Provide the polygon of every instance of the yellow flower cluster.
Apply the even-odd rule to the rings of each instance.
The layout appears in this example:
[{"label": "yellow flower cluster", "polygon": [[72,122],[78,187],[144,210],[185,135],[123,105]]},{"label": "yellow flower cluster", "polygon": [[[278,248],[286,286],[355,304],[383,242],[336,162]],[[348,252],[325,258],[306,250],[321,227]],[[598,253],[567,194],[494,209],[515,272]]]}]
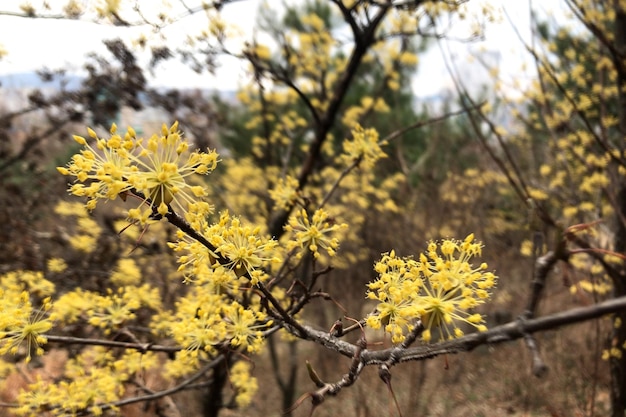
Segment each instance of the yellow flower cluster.
[{"label": "yellow flower cluster", "polygon": [[[329,256],[334,256],[339,245],[339,240],[335,237],[328,236],[333,233],[348,228],[347,224],[337,224],[324,209],[319,209],[314,212],[311,219],[305,209],[300,209],[295,215],[291,216],[285,229],[290,235],[290,239],[287,244],[287,249],[290,251],[297,248],[309,250],[315,258],[320,258],[320,250],[325,250]],[[299,252],[296,256],[301,257],[304,252]]]},{"label": "yellow flower cluster", "polygon": [[110,279],[113,284],[120,287],[127,285],[132,285],[137,286],[141,283],[142,272],[135,260],[127,258],[123,258],[118,261],[116,269],[111,275]]},{"label": "yellow flower cluster", "polygon": [[225,159],[220,169],[220,176],[211,182],[219,192],[220,199],[231,213],[235,213],[243,219],[259,225],[266,224],[270,209],[264,200],[270,183],[276,181],[278,170],[274,167],[260,167],[251,156],[233,159]]},{"label": "yellow flower cluster", "polygon": [[[280,262],[276,255],[277,242],[262,235],[260,228],[243,225],[241,220],[223,211],[217,224],[209,224],[206,218],[195,218],[192,223],[196,225],[198,231],[211,245],[204,245],[181,232],[177,235],[179,241],[169,244],[174,251],[182,253],[178,260],[179,270],[185,275],[185,281],[195,283],[191,291],[177,302],[175,312],[165,312],[154,317],[152,326],[154,334],[169,334],[184,350],[177,354],[177,360],[167,369],[171,376],[180,376],[196,368],[203,355],[213,356],[221,345],[254,353],[260,350],[264,342],[262,331],[271,324],[252,295],[250,284],[254,285],[268,277],[265,271],[274,263]],[[247,299],[245,305],[236,300]]]},{"label": "yellow flower cluster", "polygon": [[154,288],[147,284],[134,286],[130,285],[119,287],[115,290],[110,289],[103,295],[77,288],[62,295],[55,301],[53,310],[51,312],[51,319],[66,324],[76,323],[83,320],[90,324],[103,330],[104,334],[108,334],[112,331],[117,330],[135,319],[137,310],[141,308],[149,308],[157,311],[161,310],[161,299],[158,289]]},{"label": "yellow flower cluster", "polygon": [[[54,285],[43,277],[43,273],[30,271],[12,271],[0,277],[0,355],[9,354],[13,355],[22,354],[26,357],[26,362],[30,361],[33,354],[40,355],[44,352],[40,346],[48,342],[44,334],[52,328],[53,323],[48,314],[52,306],[49,295],[53,293]],[[29,294],[36,296],[43,297],[42,305],[40,309],[35,308]]]},{"label": "yellow flower cluster", "polygon": [[31,302],[27,291],[23,291],[17,300],[0,289],[0,297],[3,301],[0,309],[2,313],[0,316],[0,355],[9,354],[16,355],[20,353],[20,349],[25,343],[25,350],[26,362],[30,362],[32,354],[41,355],[45,352],[40,346],[47,343],[47,339],[43,334],[52,328],[52,321],[47,318],[47,313],[51,307],[50,297],[44,298],[41,310],[34,309]]},{"label": "yellow flower cluster", "polygon": [[230,371],[230,381],[236,393],[235,400],[238,406],[242,408],[248,406],[251,402],[254,395],[258,389],[258,384],[257,379],[250,374],[252,366],[249,362],[241,361],[235,363]]},{"label": "yellow flower cluster", "polygon": [[[237,282],[239,277],[246,275],[253,284],[268,277],[262,268],[281,261],[272,253],[277,246],[277,241],[263,236],[259,226],[253,228],[242,224],[240,218],[232,217],[225,210],[221,215],[218,223],[210,225],[203,219],[196,219],[193,223],[199,226],[198,230],[215,249],[214,251],[180,231],[177,233],[178,241],[168,245],[176,252],[183,252],[178,261],[180,265],[178,270],[184,273],[185,281],[213,285],[216,289],[229,287],[233,289],[238,286]],[[219,257],[223,263],[216,262]]]},{"label": "yellow flower cluster", "polygon": [[256,226],[254,228],[242,225],[239,218],[229,216],[228,212],[223,212],[220,221],[213,229],[211,233],[207,235],[210,243],[216,247],[215,252],[228,261],[224,266],[233,271],[238,277],[247,274],[251,279],[253,284],[266,277],[261,268],[269,263],[277,263],[281,260],[271,254],[278,244],[275,240],[266,238],[261,235],[260,227]]},{"label": "yellow flower cluster", "polygon": [[423,326],[422,339],[427,342],[431,340],[433,331],[438,330],[441,339],[459,337],[464,334],[459,324],[465,323],[481,331],[486,331],[483,316],[469,312],[490,297],[488,290],[495,286],[497,278],[493,273],[487,271],[487,264],[483,263],[475,268],[470,262],[471,258],[481,254],[481,244],[474,241],[474,237],[471,233],[464,241],[446,239],[439,244],[431,242],[426,253],[420,255],[419,261],[409,258],[399,258],[392,252],[384,255],[380,261],[375,264],[375,270],[380,276],[368,285],[367,297],[378,302],[376,309],[367,319],[367,325],[375,329],[384,328],[385,332],[390,333],[394,343],[400,343],[405,339],[406,333],[414,330],[419,318]]},{"label": "yellow flower cluster", "polygon": [[46,410],[53,416],[74,416],[85,410],[89,409],[94,416],[103,415],[102,405],[119,400],[123,385],[110,370],[102,370],[98,368],[92,368],[90,373],[72,381],[62,381],[57,384],[51,384],[40,379],[36,382],[28,386],[28,391],[22,391],[18,397],[20,406],[16,411],[17,415],[31,416],[42,415]]},{"label": "yellow flower cluster", "polygon": [[55,206],[54,211],[57,215],[72,219],[72,222],[75,224],[73,233],[68,237],[70,246],[74,249],[88,254],[94,252],[98,246],[97,242],[102,233],[102,227],[91,217],[83,204],[76,202],[74,203],[65,201],[61,201]]},{"label": "yellow flower cluster", "polygon": [[387,156],[381,148],[382,143],[379,142],[379,136],[376,129],[364,129],[358,124],[352,128],[352,140],[347,140],[343,142],[344,153],[342,157],[347,163],[351,163],[360,159],[362,167],[373,167],[377,160]]},{"label": "yellow flower cluster", "polygon": [[103,414],[105,406],[115,411],[118,408],[110,404],[120,399],[124,392],[125,383],[132,375],[157,366],[157,359],[154,353],[142,353],[134,351],[129,351],[118,357],[110,349],[103,347],[93,347],[83,351],[75,358],[68,361],[65,367],[65,378],[57,383],[52,383],[39,379],[34,383],[29,385],[28,390],[21,391],[18,397],[20,407],[15,411],[19,415],[32,416],[41,415],[45,412],[49,412],[53,416],[68,416],[86,414],[98,416]]},{"label": "yellow flower cluster", "polygon": [[298,197],[298,189],[299,183],[297,179],[289,175],[284,178],[280,178],[273,189],[269,193],[277,208],[284,209],[288,209],[293,206],[294,203]]},{"label": "yellow flower cluster", "polygon": [[118,288],[115,292],[109,289],[105,296],[93,295],[90,311],[89,324],[103,329],[105,334],[109,334],[113,330],[117,330],[126,323],[136,318],[135,311],[142,307],[147,307],[155,309],[160,309],[160,297],[157,289],[146,284],[140,287],[131,286]]},{"label": "yellow flower cluster", "polygon": [[382,97],[373,98],[366,96],[361,99],[359,104],[351,106],[344,112],[342,119],[342,124],[350,128],[353,128],[359,125],[359,123],[364,117],[372,112],[379,113],[389,113],[390,108]]},{"label": "yellow flower cluster", "polygon": [[204,287],[194,286],[192,291],[177,303],[175,313],[168,312],[154,318],[154,332],[166,331],[171,334],[176,342],[186,350],[185,354],[197,359],[202,351],[212,355],[217,353],[216,348],[226,343],[233,348],[239,348],[251,353],[257,353],[265,343],[262,331],[272,324],[265,314],[258,309],[258,304],[245,307],[235,301],[231,301],[223,294],[213,294]]},{"label": "yellow flower cluster", "polygon": [[114,199],[119,196],[125,199],[129,192],[143,195],[142,203],[151,203],[145,210],[133,209],[129,211],[129,218],[146,222],[153,213],[153,209],[164,216],[172,203],[185,213],[189,205],[208,194],[203,186],[189,184],[188,177],[194,174],[207,174],[214,170],[218,161],[218,155],[213,151],[207,152],[188,152],[188,143],[182,139],[182,135],[178,130],[178,123],[176,122],[170,127],[163,125],[161,136],[155,134],[146,141],[141,138],[137,138],[134,130],[130,127],[123,136],[117,133],[117,127],[112,125],[110,139],[99,138],[95,131],[88,129],[89,136],[96,141],[95,148],[90,145],[86,139],[80,136],[74,136],[75,140],[85,148],[78,154],[74,155],[69,166],[56,168],[63,174],[75,177],[77,182],[69,188],[71,194],[88,197],[87,208],[94,209],[99,199]]}]

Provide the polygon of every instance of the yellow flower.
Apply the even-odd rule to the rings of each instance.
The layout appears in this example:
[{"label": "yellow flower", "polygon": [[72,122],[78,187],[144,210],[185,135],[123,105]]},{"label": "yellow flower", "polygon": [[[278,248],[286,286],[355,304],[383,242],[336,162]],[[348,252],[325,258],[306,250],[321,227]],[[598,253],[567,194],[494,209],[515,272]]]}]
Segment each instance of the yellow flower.
[{"label": "yellow flower", "polygon": [[231,347],[240,347],[251,353],[258,353],[261,349],[265,340],[261,331],[267,328],[272,322],[266,322],[266,317],[264,313],[245,308],[236,302],[234,302],[224,310],[224,320],[226,324],[226,338],[230,340]]},{"label": "yellow flower", "polygon": [[299,184],[297,179],[288,175],[284,179],[280,178],[277,182],[273,190],[270,190],[270,196],[274,201],[276,207],[283,209],[289,209],[294,203],[298,196],[298,188]]},{"label": "yellow flower", "polygon": [[466,323],[481,331],[487,330],[482,316],[470,311],[490,297],[488,290],[495,286],[497,278],[493,273],[486,271],[488,266],[484,263],[475,268],[470,262],[472,257],[481,255],[482,245],[474,241],[474,236],[470,235],[463,241],[447,239],[440,243],[430,242],[426,253],[420,255],[419,261],[409,258],[398,258],[393,251],[386,255],[374,266],[379,278],[368,284],[367,298],[379,301],[375,311],[367,319],[366,323],[375,329],[385,325],[384,330],[391,334],[393,343],[403,342],[406,333],[414,329],[419,318],[424,328],[422,335],[423,341],[430,341],[435,330],[439,330],[441,338],[451,338],[463,336],[459,323]]},{"label": "yellow flower", "polygon": [[112,331],[118,329],[126,323],[135,319],[135,311],[142,307],[147,307],[155,309],[160,308],[160,298],[157,288],[151,288],[147,283],[140,287],[131,286],[121,287],[114,291],[109,289],[107,294],[103,296],[99,295],[92,295],[91,305],[88,313],[90,316],[88,320],[89,324],[103,329],[106,335]]},{"label": "yellow flower", "polygon": [[226,324],[220,311],[227,301],[222,295],[210,294],[198,294],[202,289],[194,286],[195,292],[177,302],[177,311],[175,321],[170,323],[169,329],[175,341],[186,349],[192,356],[196,356],[202,351],[213,353],[216,345],[223,342],[227,338]]},{"label": "yellow flower", "polygon": [[112,283],[118,286],[131,285],[137,285],[140,283],[142,274],[141,275],[141,270],[133,259],[125,259],[121,258],[118,262],[116,269],[113,273],[110,278]]},{"label": "yellow flower", "polygon": [[[123,137],[117,133],[117,127],[112,125],[110,139],[99,138],[93,129],[88,129],[89,136],[97,142],[95,150],[84,137],[74,136],[75,140],[85,148],[79,154],[74,155],[68,167],[58,167],[59,172],[76,178],[76,183],[70,186],[70,192],[75,195],[88,197],[87,208],[94,209],[99,199],[114,199],[119,196],[125,200],[129,191],[144,196],[142,203],[150,203],[150,208],[164,216],[172,205],[186,213],[188,205],[195,203],[207,194],[205,188],[199,185],[193,185],[188,182],[189,177],[195,174],[205,175],[214,170],[218,161],[218,156],[214,151],[204,152],[188,152],[188,143],[184,140],[176,122],[170,127],[163,125],[160,136],[155,134],[146,141],[137,138],[134,130],[130,127]],[[145,216],[139,211],[135,211],[130,216],[145,223]]]},{"label": "yellow flower", "polygon": [[65,261],[63,259],[59,258],[52,258],[48,259],[47,264],[48,271],[55,273],[60,273],[66,270],[67,269],[67,265]]},{"label": "yellow flower", "polygon": [[3,300],[0,310],[2,313],[0,316],[0,354],[17,354],[22,343],[26,342],[26,362],[30,362],[32,354],[40,355],[44,352],[40,345],[47,343],[47,339],[43,334],[52,328],[52,321],[46,316],[51,307],[50,298],[44,298],[42,308],[38,310],[33,310],[27,291],[22,292],[17,300],[12,297],[7,297],[3,291],[0,291],[0,295]]},{"label": "yellow flower", "polygon": [[210,243],[216,247],[215,252],[225,259],[227,263],[222,263],[223,266],[234,271],[237,276],[242,276],[246,274],[251,278],[253,282],[265,276],[253,273],[271,262],[281,262],[278,258],[271,256],[271,252],[278,245],[275,240],[262,237],[260,231],[259,227],[252,228],[248,226],[242,226],[239,218],[231,218],[226,211],[221,216],[219,226],[213,229],[213,233],[208,236]]},{"label": "yellow flower", "polygon": [[[334,256],[339,245],[339,240],[335,237],[331,238],[328,234],[347,228],[347,224],[338,224],[329,218],[329,214],[325,210],[321,209],[316,210],[310,220],[305,209],[302,209],[290,218],[285,228],[286,231],[291,233],[293,238],[289,242],[287,246],[288,251],[299,247],[308,249],[316,259],[320,256],[320,250],[325,250],[329,256]],[[302,257],[302,252],[297,255]]]},{"label": "yellow flower", "polygon": [[269,48],[265,45],[256,45],[253,51],[253,52],[260,60],[267,61],[271,58],[271,52]]},{"label": "yellow flower", "polygon": [[250,374],[253,366],[249,362],[243,361],[239,361],[235,363],[230,371],[230,381],[236,393],[235,400],[238,407],[245,407],[249,405],[258,389],[258,384],[257,379]]},{"label": "yellow flower", "polygon": [[369,167],[373,166],[378,159],[383,158],[387,156],[381,148],[381,143],[379,143],[379,139],[378,132],[374,129],[363,129],[360,125],[356,124],[352,130],[352,140],[347,140],[343,142],[344,153],[341,157],[348,163],[352,163],[355,161],[361,161],[362,166]]}]

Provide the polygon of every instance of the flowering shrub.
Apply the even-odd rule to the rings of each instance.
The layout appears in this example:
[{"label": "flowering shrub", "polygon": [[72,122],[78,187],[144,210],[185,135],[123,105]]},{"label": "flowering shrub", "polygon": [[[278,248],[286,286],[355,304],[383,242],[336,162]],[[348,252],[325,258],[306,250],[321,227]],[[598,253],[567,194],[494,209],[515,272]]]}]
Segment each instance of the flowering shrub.
[{"label": "flowering shrub", "polygon": [[[212,210],[206,189],[194,176],[208,174],[216,168],[220,157],[214,152],[191,151],[175,123],[146,141],[137,137],[132,127],[121,136],[114,124],[106,140],[89,128],[89,138],[73,137],[83,147],[60,172],[74,179],[69,188],[70,194],[87,198],[86,209],[94,210],[99,200],[121,199],[128,204],[127,221],[144,225],[168,221],[179,228],[169,246],[178,257],[179,271],[189,289],[170,310],[163,303],[158,289],[142,281],[142,271],[132,259],[121,259],[110,277],[111,287],[103,294],[76,289],[54,298],[54,286],[38,273],[13,273],[2,276],[3,304],[0,329],[2,353],[16,354],[24,347],[28,360],[34,355],[42,355],[50,334],[64,324],[90,325],[104,337],[122,332],[143,311],[151,311],[150,330],[152,339],[168,338],[176,345],[171,350],[176,356],[165,366],[170,377],[189,375],[229,350],[252,355],[261,351],[268,336],[281,328],[295,338],[312,338],[304,324],[295,317],[313,294],[307,291],[304,298],[287,293],[280,282],[290,278],[286,272],[309,255],[315,261],[329,266],[340,249],[341,231],[349,228],[349,224],[337,222],[323,207],[313,209],[305,205],[293,210],[284,227],[285,239],[275,240],[265,234],[262,227],[247,224],[224,209],[215,222],[211,222]],[[397,257],[393,250],[374,265],[379,277],[368,285],[367,297],[378,302],[374,312],[363,320],[363,324],[390,333],[392,343],[404,342],[406,332],[420,331],[423,342],[430,342],[436,330],[444,339],[464,335],[459,323],[468,323],[480,331],[486,330],[482,316],[470,311],[488,299],[497,277],[483,264],[476,267],[469,262],[481,253],[481,246],[471,234],[463,241],[447,239],[438,244],[432,241],[419,259]],[[85,350],[65,368],[71,383],[35,381],[20,397],[19,415],[35,415],[47,409],[55,415],[74,414],[88,410],[96,416],[107,409],[115,409],[124,394],[124,384],[134,373],[154,366],[153,356],[145,356],[137,366],[132,365],[138,354],[131,349],[116,360],[105,347]],[[355,126],[353,145],[346,145],[346,161],[372,164],[383,155],[375,131]],[[239,407],[248,404],[258,386],[250,367],[238,362],[233,366],[231,378]],[[297,183],[288,178],[273,194],[277,205],[291,209],[298,201]],[[59,212],[78,215],[81,223],[89,220],[66,203],[58,207]],[[62,272],[66,266],[61,259],[50,259],[50,271]],[[77,371],[81,362],[90,364],[86,373]],[[38,297],[43,297],[39,309],[33,305]]]}]

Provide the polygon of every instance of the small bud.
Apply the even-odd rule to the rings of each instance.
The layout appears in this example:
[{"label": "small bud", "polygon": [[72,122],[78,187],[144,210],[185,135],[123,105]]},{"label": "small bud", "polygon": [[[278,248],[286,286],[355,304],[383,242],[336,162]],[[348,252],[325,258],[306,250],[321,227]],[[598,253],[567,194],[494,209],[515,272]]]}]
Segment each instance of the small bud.
[{"label": "small bud", "polygon": [[160,214],[163,216],[167,214],[169,210],[167,204],[166,204],[163,202],[162,201],[157,210],[159,214]]},{"label": "small bud", "polygon": [[86,139],[82,137],[77,135],[73,135],[73,139],[78,143],[83,146],[87,144]]}]

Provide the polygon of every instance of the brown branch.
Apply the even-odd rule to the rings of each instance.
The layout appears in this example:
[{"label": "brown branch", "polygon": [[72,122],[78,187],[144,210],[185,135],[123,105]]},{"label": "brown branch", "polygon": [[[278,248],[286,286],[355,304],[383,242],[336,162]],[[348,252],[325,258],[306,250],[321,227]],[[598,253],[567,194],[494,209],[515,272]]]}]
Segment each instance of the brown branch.
[{"label": "brown branch", "polygon": [[[364,57],[370,46],[374,43],[376,30],[391,7],[390,4],[386,7],[381,8],[368,26],[361,28],[352,19],[351,11],[343,10],[345,20],[351,23],[355,43],[346,67],[334,89],[325,112],[320,118],[320,123],[314,127],[314,139],[309,147],[309,151],[298,175],[298,190],[302,190],[307,184],[321,153],[322,146],[327,139],[328,133],[333,125],[350,86]],[[290,209],[280,211],[270,221],[269,228],[271,236],[280,237],[283,233],[283,227],[289,217]]]},{"label": "brown branch", "polygon": [[[377,365],[389,368],[396,364],[411,361],[420,361],[447,354],[453,354],[470,351],[481,345],[503,343],[525,338],[527,343],[534,344],[534,339],[528,339],[528,335],[539,332],[598,318],[608,314],[626,310],[626,296],[614,299],[588,307],[575,308],[562,312],[530,320],[519,319],[484,332],[478,332],[466,335],[460,338],[435,344],[409,348],[400,345],[380,351],[372,351],[365,349],[361,338],[355,345],[341,340],[324,331],[320,331],[307,326],[303,326],[307,334],[307,338],[352,359],[349,373],[344,375],[337,383],[326,383],[319,379],[317,383],[318,389],[305,395],[292,408],[296,408],[306,396],[312,399],[314,407],[322,402],[327,395],[335,395],[343,388],[353,384],[365,366]],[[543,375],[547,369],[539,357],[533,363],[533,372],[538,376]]]},{"label": "brown branch", "polygon": [[455,111],[446,113],[440,116],[435,117],[427,120],[417,122],[413,124],[397,130],[388,135],[380,141],[381,143],[394,140],[398,137],[412,130],[443,121],[454,116],[457,116],[465,113],[469,113],[474,110],[479,109],[486,103],[481,101],[481,103],[477,103],[472,106],[465,107],[462,109]]},{"label": "brown branch", "polygon": [[[382,350],[365,350],[362,354],[362,359],[365,365],[379,365],[385,363],[390,366],[401,362],[425,360],[446,354],[453,354],[470,351],[482,345],[492,345],[512,341],[523,338],[530,334],[554,329],[598,318],[610,314],[626,310],[626,296],[616,298],[590,306],[574,308],[554,314],[528,320],[521,318],[493,328],[487,331],[468,334],[460,338],[438,343],[404,349],[398,346]],[[305,338],[343,355],[352,358],[357,350],[357,345],[342,340],[333,336],[329,332],[318,330],[306,325],[301,325],[305,332]]]},{"label": "brown branch", "polygon": [[107,410],[115,407],[119,407],[135,403],[156,400],[183,390],[190,388],[192,383],[204,376],[208,371],[214,368],[225,360],[225,355],[221,355],[214,359],[193,375],[172,388],[141,396],[128,398],[113,402],[109,404],[105,404],[98,407],[102,410]]},{"label": "brown branch", "polygon": [[159,345],[148,343],[136,343],[115,341],[103,339],[95,339],[45,334],[48,343],[58,343],[66,345],[84,345],[101,346],[136,350],[142,352],[152,351],[157,352],[175,353],[183,349],[180,347]]},{"label": "brown branch", "polygon": [[[530,320],[519,319],[503,325],[495,327],[485,332],[478,332],[466,335],[460,338],[436,344],[410,348],[401,352],[394,352],[395,362],[403,362],[430,359],[445,354],[453,354],[470,351],[481,345],[492,345],[511,341],[522,338],[528,334],[555,329],[561,327],[599,318],[606,315],[626,310],[626,296],[609,300],[592,306],[576,308]],[[380,351],[365,351],[362,356],[367,365],[380,364],[390,361],[392,351],[396,348],[392,348]]]},{"label": "brown branch", "polygon": [[534,317],[542,293],[545,286],[545,282],[548,274],[553,267],[560,259],[555,252],[551,251],[536,259],[531,288],[531,293],[528,304],[523,314],[524,319],[529,319]]}]

